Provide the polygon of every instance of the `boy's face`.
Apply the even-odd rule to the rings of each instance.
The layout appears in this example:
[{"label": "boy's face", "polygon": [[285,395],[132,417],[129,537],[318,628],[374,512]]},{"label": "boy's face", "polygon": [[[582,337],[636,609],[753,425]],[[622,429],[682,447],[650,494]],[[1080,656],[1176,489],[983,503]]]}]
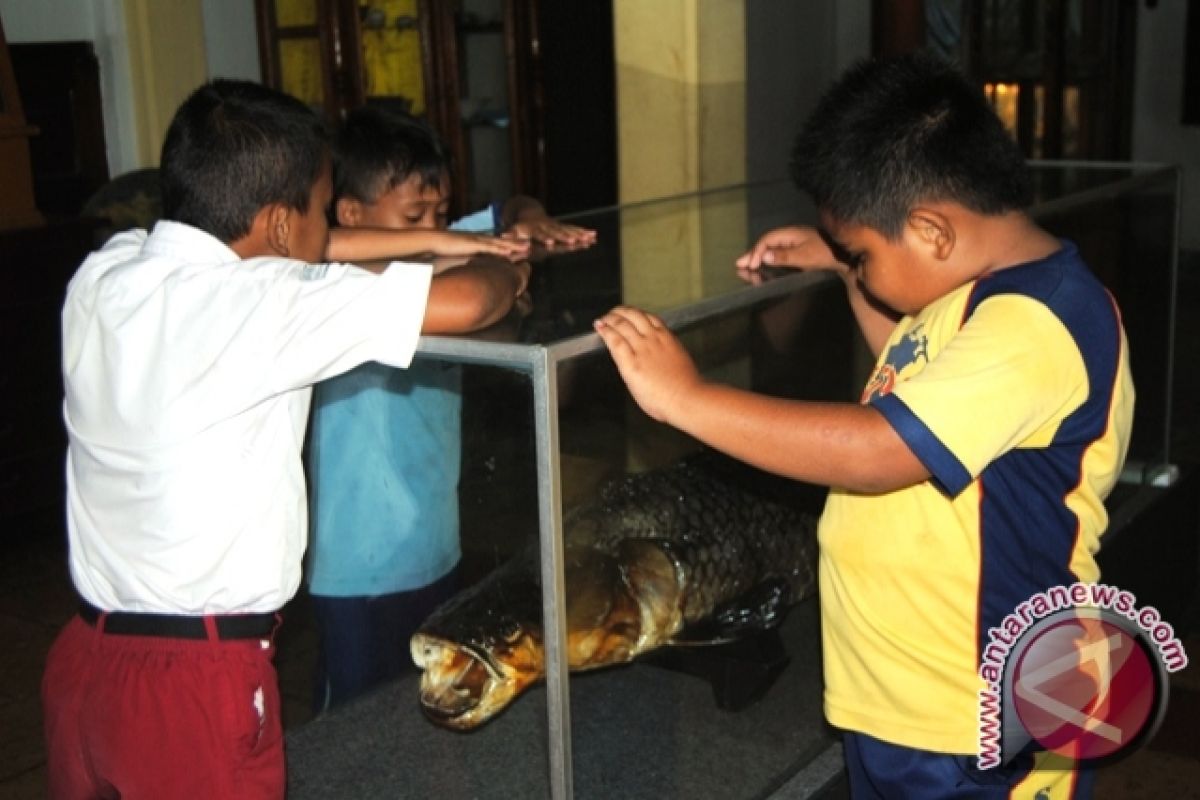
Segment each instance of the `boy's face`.
[{"label": "boy's face", "polygon": [[362,204],[356,225],[400,229],[446,229],[448,222],[450,192],[449,177],[444,174],[436,185],[424,185],[420,175],[412,174],[404,181],[382,194],[371,204]]},{"label": "boy's face", "polygon": [[304,214],[295,213],[288,235],[288,252],[291,257],[312,263],[318,263],[325,260],[329,238],[327,211],[332,198],[332,185],[330,165],[327,161],[310,190],[308,208]]},{"label": "boy's face", "polygon": [[942,261],[936,258],[928,240],[911,220],[905,226],[899,239],[891,240],[876,229],[866,225],[840,221],[827,213],[822,212],[820,218],[823,229],[844,252],[844,256],[868,292],[891,309],[906,314],[916,313],[955,287],[948,279],[948,271]]}]

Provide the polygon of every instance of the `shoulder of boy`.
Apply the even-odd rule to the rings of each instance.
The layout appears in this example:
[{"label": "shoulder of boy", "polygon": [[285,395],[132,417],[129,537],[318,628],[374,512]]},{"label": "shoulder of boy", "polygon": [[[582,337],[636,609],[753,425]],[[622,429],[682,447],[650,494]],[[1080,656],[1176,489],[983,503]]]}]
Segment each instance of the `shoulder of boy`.
[{"label": "shoulder of boy", "polygon": [[464,216],[452,223],[448,228],[454,232],[472,233],[495,233],[499,228],[500,213],[497,204],[491,204],[476,212]]}]

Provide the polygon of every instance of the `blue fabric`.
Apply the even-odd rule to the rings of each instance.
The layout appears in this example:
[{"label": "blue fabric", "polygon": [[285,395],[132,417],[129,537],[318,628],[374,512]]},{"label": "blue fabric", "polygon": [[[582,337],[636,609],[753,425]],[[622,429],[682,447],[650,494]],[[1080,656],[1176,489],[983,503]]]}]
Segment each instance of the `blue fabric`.
[{"label": "blue fabric", "polygon": [[1022,753],[1006,765],[986,770],[977,768],[975,756],[933,753],[888,743],[860,733],[846,732],[842,737],[851,796],[856,800],[900,800],[907,798],[926,800],[1007,800],[1014,796],[1013,789],[1022,783],[1020,796],[1031,795],[1046,799],[1069,797],[1073,800],[1084,800],[1091,797],[1095,774],[1094,768],[1076,766],[1074,785],[1061,785],[1052,790],[1039,790],[1039,776],[1030,776],[1035,762],[1033,753]]},{"label": "blue fabric", "polygon": [[[331,597],[375,596],[414,590],[444,577],[460,560],[458,500],[461,448],[461,370],[458,366],[426,362],[418,357],[408,369],[395,369],[371,362],[315,386],[309,444],[310,540],[306,573],[310,594]],[[451,230],[469,232],[492,231],[497,223],[496,207],[490,206],[451,225]]]},{"label": "blue fabric", "polygon": [[953,497],[965,489],[973,481],[970,473],[962,463],[930,430],[927,425],[910,410],[900,398],[892,393],[871,399],[871,405],[880,411],[931,474],[933,481],[947,494]]},{"label": "blue fabric", "polygon": [[417,360],[405,371],[370,362],[315,387],[310,442],[310,492],[312,536],[308,559],[308,581],[311,594],[343,597],[380,595],[419,588],[445,575],[460,560],[457,489],[460,469],[461,425],[460,368]]},{"label": "blue fabric", "polygon": [[[1120,319],[1107,292],[1081,259],[1075,246],[1064,240],[1063,249],[1041,262],[1000,271],[978,282],[967,310],[968,317],[986,298],[1005,293],[1026,294],[1047,306],[1062,322],[1076,343],[1087,371],[1089,390],[1086,402],[1061,421],[1050,447],[1012,450],[989,464],[980,475],[982,494],[980,521],[981,571],[979,597],[978,649],[981,654],[989,642],[988,630],[999,625],[1017,605],[1048,586],[1069,585],[1078,579],[1071,569],[1077,546],[1078,519],[1064,501],[1084,480],[1084,454],[1107,430],[1121,356]],[[1029,559],[1029,552],[1040,552],[1041,559]]]},{"label": "blue fabric", "polygon": [[410,639],[429,614],[456,593],[459,587],[458,572],[452,571],[435,582],[417,590],[374,597],[331,597],[313,596],[313,610],[320,636],[315,675],[314,712],[319,713],[358,697],[374,687],[417,670],[410,653]]}]

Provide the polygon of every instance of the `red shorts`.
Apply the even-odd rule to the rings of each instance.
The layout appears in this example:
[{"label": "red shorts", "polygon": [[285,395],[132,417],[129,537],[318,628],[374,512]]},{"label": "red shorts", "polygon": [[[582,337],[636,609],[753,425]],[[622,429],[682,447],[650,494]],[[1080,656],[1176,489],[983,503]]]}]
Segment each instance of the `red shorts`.
[{"label": "red shorts", "polygon": [[75,616],[60,633],[49,654],[42,686],[42,695],[50,798],[122,797],[126,800],[173,798],[283,798],[286,780],[278,682],[272,661],[275,646],[272,639],[196,640],[102,633]]}]

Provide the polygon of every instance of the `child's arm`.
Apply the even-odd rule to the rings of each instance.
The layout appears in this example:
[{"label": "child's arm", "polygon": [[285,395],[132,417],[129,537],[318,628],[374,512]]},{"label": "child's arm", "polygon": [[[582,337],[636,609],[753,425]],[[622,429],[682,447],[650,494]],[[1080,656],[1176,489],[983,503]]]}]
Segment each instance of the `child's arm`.
[{"label": "child's arm", "polygon": [[750,281],[762,266],[770,266],[829,270],[839,275],[845,284],[851,309],[872,353],[878,355],[886,343],[898,320],[899,316],[866,293],[853,267],[838,259],[830,245],[815,227],[804,226],[788,226],[769,231],[760,237],[752,249],[736,260],[737,269]]},{"label": "child's arm", "polygon": [[679,341],[657,317],[632,308],[617,307],[594,324],[636,401],[650,417],[671,425],[724,453],[770,472],[803,481],[868,493],[882,493],[926,480],[931,475],[878,410],[850,403],[813,403],[775,398],[704,381]]},{"label": "child's arm", "polygon": [[516,260],[528,258],[530,243],[485,235],[428,229],[398,229],[359,227],[340,227],[331,229],[329,243],[326,249],[326,259],[353,263],[392,258],[401,258],[427,255],[446,256],[462,256],[485,254]]},{"label": "child's arm", "polygon": [[493,257],[476,257],[465,264],[453,268],[434,276],[431,282],[422,329],[423,334],[463,333],[481,329],[498,321],[508,314],[518,297],[525,292],[531,270],[528,262],[513,263]]},{"label": "child's arm", "polygon": [[536,241],[549,248],[561,245],[573,247],[584,247],[595,243],[596,234],[593,230],[563,223],[548,216],[543,207],[536,199],[522,195],[517,195],[510,198],[504,205],[501,221],[505,238]]}]

